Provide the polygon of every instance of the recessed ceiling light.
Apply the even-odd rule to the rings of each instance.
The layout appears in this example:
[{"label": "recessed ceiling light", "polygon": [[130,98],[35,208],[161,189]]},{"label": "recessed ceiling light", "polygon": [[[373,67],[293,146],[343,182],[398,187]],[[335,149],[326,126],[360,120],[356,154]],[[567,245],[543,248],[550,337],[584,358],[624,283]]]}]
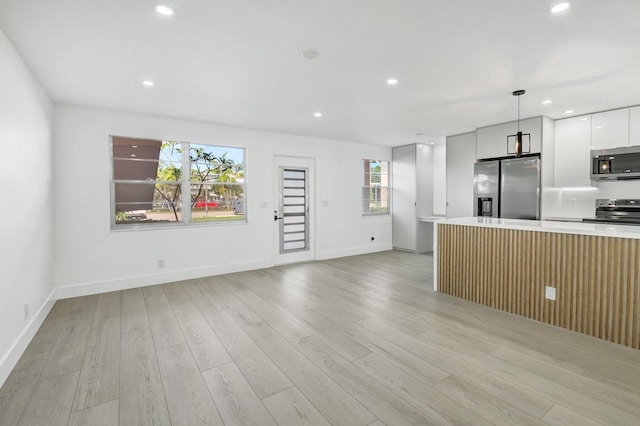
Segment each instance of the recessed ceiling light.
[{"label": "recessed ceiling light", "polygon": [[314,117],[318,118],[322,117],[322,112],[316,112],[312,115],[314,115]]},{"label": "recessed ceiling light", "polygon": [[156,5],[155,8],[156,12],[164,16],[172,16],[176,13],[174,9],[168,6],[164,5]]},{"label": "recessed ceiling light", "polygon": [[386,83],[389,85],[396,85],[398,84],[398,80],[395,78],[391,78],[386,81]]},{"label": "recessed ceiling light", "polygon": [[149,80],[144,80],[140,83],[144,86],[147,87],[154,87],[155,85],[155,83],[153,81]]},{"label": "recessed ceiling light", "polygon": [[136,154],[131,154],[131,157],[136,157]]},{"label": "recessed ceiling light", "polygon": [[138,147],[138,145],[132,145],[132,148],[137,149]]},{"label": "recessed ceiling light", "polygon": [[584,117],[579,120],[581,121],[586,121],[589,119],[586,117]]},{"label": "recessed ceiling light", "polygon": [[541,104],[546,105],[551,104],[552,102],[552,100],[543,100],[541,103]]},{"label": "recessed ceiling light", "polygon": [[569,114],[574,113],[574,110],[568,110],[564,111],[565,114]]},{"label": "recessed ceiling light", "polygon": [[302,55],[305,59],[312,60],[316,59],[319,55],[319,52],[314,50],[306,50],[302,52]]},{"label": "recessed ceiling light", "polygon": [[602,129],[603,126],[596,126],[596,129]]},{"label": "recessed ceiling light", "polygon": [[551,10],[552,13],[559,13],[569,9],[570,5],[570,3],[568,2],[561,2],[552,7]]}]

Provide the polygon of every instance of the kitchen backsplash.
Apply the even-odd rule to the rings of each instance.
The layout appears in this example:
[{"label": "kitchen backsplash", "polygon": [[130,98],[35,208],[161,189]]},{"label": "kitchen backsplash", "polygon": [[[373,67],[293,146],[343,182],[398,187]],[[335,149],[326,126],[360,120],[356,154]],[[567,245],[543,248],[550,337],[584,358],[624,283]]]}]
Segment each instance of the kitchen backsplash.
[{"label": "kitchen backsplash", "polygon": [[602,182],[590,189],[580,188],[559,188],[547,187],[543,189],[543,198],[542,202],[543,214],[543,218],[578,218],[593,217],[595,213],[595,200],[599,198],[640,198],[640,183],[635,182]]}]

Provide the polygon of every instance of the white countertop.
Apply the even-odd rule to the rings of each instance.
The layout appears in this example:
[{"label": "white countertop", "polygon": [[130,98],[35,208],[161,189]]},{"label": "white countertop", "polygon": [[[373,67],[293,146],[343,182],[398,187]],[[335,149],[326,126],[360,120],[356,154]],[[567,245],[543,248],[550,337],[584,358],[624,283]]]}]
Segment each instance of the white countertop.
[{"label": "white countertop", "polygon": [[419,216],[418,219],[419,222],[438,222],[443,220],[446,219],[446,216],[440,215],[435,215],[433,216]]},{"label": "white countertop", "polygon": [[640,239],[640,225],[599,224],[595,223],[554,221],[545,220],[541,221],[531,220],[505,219],[501,219],[485,217],[465,217],[461,218],[454,218],[438,221],[438,224],[446,224],[511,229],[530,231],[564,233],[571,234],[588,235],[623,238]]}]

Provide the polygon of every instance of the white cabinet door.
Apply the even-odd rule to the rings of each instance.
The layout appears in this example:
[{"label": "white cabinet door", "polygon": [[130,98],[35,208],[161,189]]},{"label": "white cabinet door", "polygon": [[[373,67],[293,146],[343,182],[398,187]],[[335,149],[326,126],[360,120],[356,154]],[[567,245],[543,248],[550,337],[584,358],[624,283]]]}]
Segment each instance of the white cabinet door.
[{"label": "white cabinet door", "polygon": [[433,183],[432,188],[433,196],[432,215],[446,215],[446,144],[433,145],[432,155],[433,163]]},{"label": "white cabinet door", "polygon": [[630,108],[630,127],[629,144],[632,146],[640,146],[640,106]]},{"label": "white cabinet door", "polygon": [[405,146],[393,148],[392,181],[393,188],[392,205],[392,242],[394,248],[411,251],[416,251],[416,230],[417,226],[416,211],[416,186],[417,182],[416,175],[416,145]]},{"label": "white cabinet door", "polygon": [[555,125],[554,179],[554,187],[582,187],[591,185],[590,176],[590,155],[591,133],[591,116],[587,116],[556,120]]},{"label": "white cabinet door", "polygon": [[[433,163],[433,146],[429,145],[417,144],[416,147],[416,204],[416,220],[420,217],[433,216],[433,201],[434,197],[433,190],[433,174],[434,170]],[[428,252],[433,250],[433,243],[432,226],[418,222],[416,223],[416,252],[421,253]]]},{"label": "white cabinet door", "polygon": [[[517,121],[477,129],[476,144],[476,159],[483,159],[503,157],[514,154],[508,154],[507,141],[507,136],[516,134],[518,130],[518,126]],[[529,149],[530,153],[541,153],[542,124],[542,116],[529,119],[520,121],[520,131],[530,134],[530,145]],[[527,147],[525,146],[525,152]]]},{"label": "white cabinet door", "polygon": [[431,251],[433,246],[432,227],[424,226],[419,226],[418,216],[433,216],[433,147],[429,145],[416,144],[393,148],[393,161],[392,174],[393,178],[392,215],[392,240],[394,248],[420,253]]},{"label": "white cabinet door", "polygon": [[475,154],[476,132],[460,135],[447,137],[446,142],[446,216],[450,218],[453,217],[468,217],[473,216],[473,185]]},{"label": "white cabinet door", "polygon": [[433,216],[433,200],[434,196],[433,191],[433,146],[430,145],[416,144],[416,204],[416,212],[418,217],[429,216]]},{"label": "white cabinet door", "polygon": [[602,149],[629,146],[629,108],[592,114],[592,145],[593,149]]}]

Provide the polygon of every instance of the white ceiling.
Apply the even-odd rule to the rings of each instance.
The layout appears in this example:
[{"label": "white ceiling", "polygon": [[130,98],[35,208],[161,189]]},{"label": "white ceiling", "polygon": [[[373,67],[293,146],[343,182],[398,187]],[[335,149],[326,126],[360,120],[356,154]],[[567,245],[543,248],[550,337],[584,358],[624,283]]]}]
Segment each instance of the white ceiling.
[{"label": "white ceiling", "polygon": [[[444,137],[516,118],[516,100],[510,93],[518,88],[528,90],[521,100],[521,117],[544,115],[560,119],[569,108],[577,115],[640,103],[640,0],[573,0],[570,11],[555,16],[548,12],[555,0],[151,0],[0,0],[0,28],[6,33],[55,102],[137,112],[311,136],[389,145],[437,141]],[[152,7],[157,3],[170,4],[178,13],[172,18],[159,17]],[[310,48],[321,54],[313,61],[302,58],[301,53]],[[143,78],[157,82],[153,89],[140,86]],[[400,84],[390,88],[384,81],[395,76]],[[323,118],[313,118],[313,112],[322,110]],[[551,105],[540,105],[546,98],[554,100]]]}]

